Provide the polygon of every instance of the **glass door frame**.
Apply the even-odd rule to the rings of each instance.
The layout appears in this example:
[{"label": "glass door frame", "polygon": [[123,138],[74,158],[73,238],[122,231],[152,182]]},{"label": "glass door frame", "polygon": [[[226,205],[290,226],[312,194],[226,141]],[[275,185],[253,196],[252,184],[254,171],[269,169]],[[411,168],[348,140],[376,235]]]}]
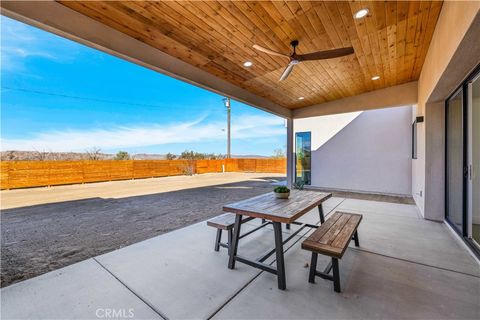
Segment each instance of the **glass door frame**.
[{"label": "glass door frame", "polygon": [[[467,225],[466,235],[467,241],[471,243],[478,253],[480,254],[480,241],[473,239],[473,217],[474,211],[473,207],[474,183],[474,174],[472,171],[474,167],[473,150],[474,143],[473,136],[473,113],[474,109],[473,102],[473,83],[477,81],[480,82],[480,65],[467,80],[466,84],[468,93],[467,98],[467,131],[466,135],[468,148],[466,156],[467,173],[466,182],[467,198],[466,209],[467,215],[466,219]],[[480,113],[480,110],[476,111]]]},{"label": "glass door frame", "polygon": [[[311,143],[311,131],[304,131],[300,132],[296,132],[295,135],[295,143],[294,147],[295,151],[295,157],[294,176],[294,180],[295,184],[296,184],[300,183],[298,178],[302,178],[301,183],[310,186],[312,182],[312,174]],[[299,147],[298,144],[298,137],[302,137],[303,139],[308,136],[309,142],[309,153],[308,157],[309,163],[308,174],[309,180],[307,181],[306,182],[303,178],[303,172],[301,177],[298,176],[298,152],[297,152]],[[303,144],[302,146],[302,150],[303,148]],[[304,170],[302,171],[306,171],[308,170]]]},{"label": "glass door frame", "polygon": [[[465,134],[466,132],[466,89],[464,84],[463,84],[453,92],[445,101],[445,219],[449,224],[460,236],[464,237],[466,233],[466,213],[467,215],[466,206],[466,181],[464,172],[466,167],[466,143],[467,143]],[[461,231],[454,222],[449,219],[449,188],[448,179],[449,175],[448,168],[449,161],[448,160],[448,140],[449,120],[448,116],[449,104],[452,98],[457,96],[462,91],[462,134],[462,170],[463,174],[462,181],[462,188],[461,192],[462,196],[462,222]]]},{"label": "glass door frame", "polygon": [[[469,237],[471,218],[469,211],[471,198],[469,195],[469,145],[471,137],[470,132],[471,122],[469,118],[469,108],[471,108],[471,83],[480,77],[480,64],[473,71],[462,83],[445,101],[445,175],[445,179],[444,183],[445,191],[445,211],[445,220],[459,236],[461,236],[464,241],[479,258],[480,256],[480,248]],[[450,99],[458,94],[460,90],[463,90],[462,121],[463,125],[462,130],[463,140],[462,163],[463,167],[462,200],[462,230],[458,230],[457,226],[449,220],[448,215],[448,146],[447,142],[448,128],[448,103]]]}]

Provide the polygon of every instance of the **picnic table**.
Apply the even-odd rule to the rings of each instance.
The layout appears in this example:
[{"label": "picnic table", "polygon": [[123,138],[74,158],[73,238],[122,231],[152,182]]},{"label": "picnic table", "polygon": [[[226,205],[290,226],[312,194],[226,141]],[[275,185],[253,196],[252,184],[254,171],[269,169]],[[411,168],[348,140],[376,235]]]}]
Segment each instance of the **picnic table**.
[{"label": "picnic table", "polygon": [[[284,259],[283,245],[296,236],[302,230],[306,227],[313,228],[318,228],[318,226],[312,224],[297,222],[299,218],[317,206],[319,211],[320,222],[324,223],[324,215],[322,205],[323,202],[332,196],[332,194],[308,190],[292,190],[289,199],[277,199],[272,192],[227,205],[223,206],[224,211],[236,214],[232,243],[232,247],[229,253],[229,260],[228,267],[234,270],[236,261],[240,262],[273,274],[277,275],[278,288],[282,290],[286,290],[286,281]],[[264,219],[272,222],[274,234],[275,247],[259,257],[253,260],[237,254],[241,225],[244,216]],[[299,225],[300,227],[289,235],[287,239],[283,240],[281,223]],[[276,268],[264,262],[275,253],[276,255]]]}]

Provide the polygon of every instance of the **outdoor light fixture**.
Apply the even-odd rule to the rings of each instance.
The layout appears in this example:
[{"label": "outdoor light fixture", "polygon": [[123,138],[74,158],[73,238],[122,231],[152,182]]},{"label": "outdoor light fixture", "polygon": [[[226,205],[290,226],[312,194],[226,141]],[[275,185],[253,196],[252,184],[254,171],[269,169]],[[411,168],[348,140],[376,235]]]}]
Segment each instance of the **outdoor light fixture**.
[{"label": "outdoor light fixture", "polygon": [[380,79],[380,76],[374,76],[370,79],[374,81]]},{"label": "outdoor light fixture", "polygon": [[250,61],[247,61],[242,64],[246,67],[250,67],[254,64]]},{"label": "outdoor light fixture", "polygon": [[302,96],[298,98],[298,100],[302,100],[306,99]]},{"label": "outdoor light fixture", "polygon": [[224,105],[227,111],[227,158],[231,158],[231,105],[230,101],[231,102],[229,97],[225,97],[225,98],[221,100],[224,102]]},{"label": "outdoor light fixture", "polygon": [[355,19],[360,19],[368,15],[369,11],[367,8],[362,8],[364,9],[361,9],[355,13],[355,16],[354,14]]}]

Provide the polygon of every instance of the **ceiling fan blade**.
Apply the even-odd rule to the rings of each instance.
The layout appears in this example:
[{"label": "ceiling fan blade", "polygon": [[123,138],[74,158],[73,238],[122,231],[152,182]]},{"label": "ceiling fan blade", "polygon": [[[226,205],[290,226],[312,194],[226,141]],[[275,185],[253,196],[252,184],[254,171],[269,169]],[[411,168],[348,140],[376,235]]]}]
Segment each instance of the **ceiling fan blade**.
[{"label": "ceiling fan blade", "polygon": [[282,74],[279,80],[280,81],[282,81],[286,79],[292,71],[294,66],[294,64],[290,63],[286,68]]},{"label": "ceiling fan blade", "polygon": [[354,49],[351,47],[348,47],[344,48],[334,49],[332,50],[320,51],[306,54],[298,55],[295,58],[300,61],[302,61],[328,59],[349,55],[354,53]]},{"label": "ceiling fan blade", "polygon": [[268,54],[273,55],[284,57],[290,58],[289,57],[291,56],[277,52],[263,47],[255,44],[254,46],[253,44],[253,48],[259,51],[261,51]]}]

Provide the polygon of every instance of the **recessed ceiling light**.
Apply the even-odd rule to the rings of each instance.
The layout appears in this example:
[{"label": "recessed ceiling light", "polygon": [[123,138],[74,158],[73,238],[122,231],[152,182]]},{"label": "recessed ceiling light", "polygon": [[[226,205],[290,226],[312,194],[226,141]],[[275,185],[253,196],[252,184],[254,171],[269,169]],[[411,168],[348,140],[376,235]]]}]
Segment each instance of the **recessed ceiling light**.
[{"label": "recessed ceiling light", "polygon": [[370,79],[374,81],[380,79],[380,76],[374,76]]},{"label": "recessed ceiling light", "polygon": [[367,8],[362,8],[364,9],[361,9],[355,13],[355,16],[354,14],[355,19],[360,19],[368,15],[369,11]]},{"label": "recessed ceiling light", "polygon": [[242,64],[246,67],[250,67],[254,64],[250,61],[247,61]]},{"label": "recessed ceiling light", "polygon": [[298,98],[298,100],[302,100],[306,99],[302,96]]}]

